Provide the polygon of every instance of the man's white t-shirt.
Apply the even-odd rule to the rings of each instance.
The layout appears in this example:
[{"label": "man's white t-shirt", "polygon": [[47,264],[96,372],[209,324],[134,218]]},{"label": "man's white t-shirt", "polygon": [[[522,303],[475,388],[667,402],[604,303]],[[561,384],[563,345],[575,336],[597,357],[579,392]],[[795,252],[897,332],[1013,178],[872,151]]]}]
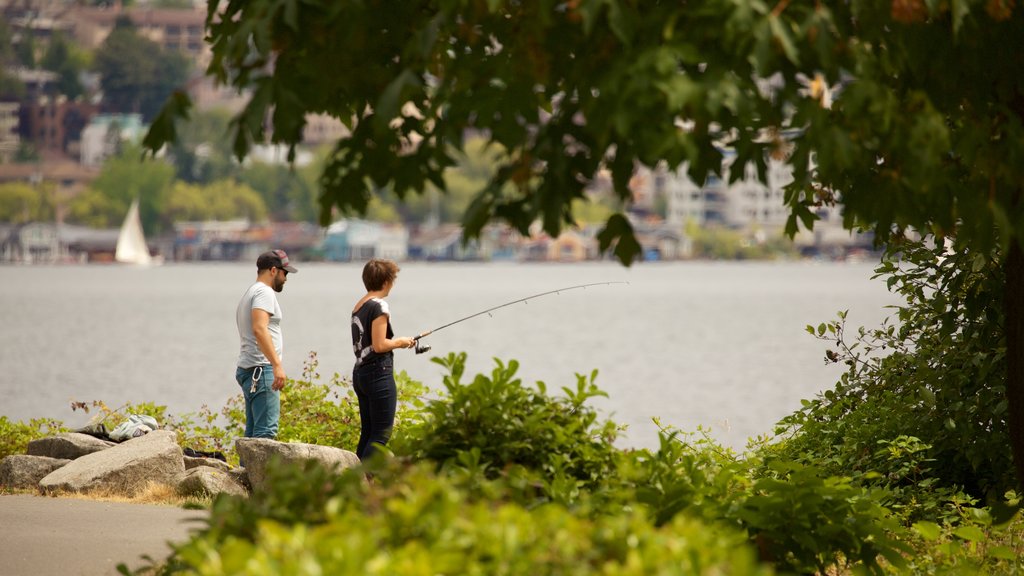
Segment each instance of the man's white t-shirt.
[{"label": "man's white t-shirt", "polygon": [[260,365],[269,365],[270,361],[260,350],[253,333],[252,316],[252,309],[261,309],[270,313],[269,330],[277,355],[283,361],[283,339],[281,328],[282,313],[274,289],[261,282],[257,281],[243,294],[236,311],[236,322],[241,344],[238,366],[242,368],[250,368]]}]

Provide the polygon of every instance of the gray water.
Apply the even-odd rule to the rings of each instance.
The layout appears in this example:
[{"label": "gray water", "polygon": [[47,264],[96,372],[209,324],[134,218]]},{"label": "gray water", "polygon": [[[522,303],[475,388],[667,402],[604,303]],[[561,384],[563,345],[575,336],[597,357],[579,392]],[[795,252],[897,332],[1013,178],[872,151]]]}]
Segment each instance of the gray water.
[{"label": "gray water", "polygon": [[[774,423],[835,382],[841,371],[822,362],[826,345],[807,334],[803,327],[833,319],[838,310],[848,310],[851,326],[875,326],[891,312],[884,307],[898,303],[879,280],[870,280],[873,264],[798,262],[776,263],[664,263],[639,265],[626,269],[613,263],[563,264],[404,264],[391,297],[392,323],[398,335],[414,335],[493,306],[544,291],[591,282],[623,281],[630,283],[573,290],[517,304],[437,332],[425,340],[434,347],[431,354],[396,351],[396,367],[440,391],[442,369],[428,358],[455,350],[469,353],[467,375],[492,369],[494,358],[520,361],[520,375],[527,384],[542,379],[551,391],[576,384],[575,374],[599,370],[596,382],[610,397],[593,402],[604,415],[628,427],[622,446],[656,446],[655,419],[686,431],[704,425],[724,444],[741,449],[749,437],[769,433]],[[255,277],[254,265],[211,263],[138,268],[110,265],[50,267],[0,267],[0,300],[4,314],[0,336],[0,415],[17,420],[52,416],[73,427],[86,423],[88,416],[70,409],[70,401],[102,400],[110,406],[147,401],[167,405],[172,413],[195,412],[205,404],[217,410],[239,390],[233,379],[238,343],[234,317],[237,300]],[[291,276],[279,298],[282,305],[286,372],[298,378],[310,351],[318,353],[320,375],[349,374],[352,358],[348,320],[351,307],[363,293],[359,264],[298,264],[301,272]]]}]

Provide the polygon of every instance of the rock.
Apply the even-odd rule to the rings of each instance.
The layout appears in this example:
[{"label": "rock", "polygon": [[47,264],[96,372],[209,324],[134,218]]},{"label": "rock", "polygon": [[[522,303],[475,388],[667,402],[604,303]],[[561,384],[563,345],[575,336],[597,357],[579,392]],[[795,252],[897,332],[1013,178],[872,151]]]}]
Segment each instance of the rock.
[{"label": "rock", "polygon": [[30,441],[26,451],[28,455],[73,460],[85,455],[105,450],[117,445],[113,442],[104,440],[85,434],[72,432]]},{"label": "rock", "polygon": [[247,491],[231,474],[226,471],[207,466],[198,466],[185,471],[176,488],[178,494],[184,496],[214,496],[218,494],[225,493],[232,495],[247,496]]},{"label": "rock", "polygon": [[168,430],[157,430],[114,446],[102,451],[85,455],[50,473],[39,482],[40,490],[48,493],[65,491],[82,493],[105,492],[132,497],[137,495],[151,483],[157,483],[175,486],[184,469],[182,449],[176,443],[176,433]]},{"label": "rock", "polygon": [[183,461],[186,471],[201,466],[214,468],[226,472],[230,471],[231,467],[227,463],[215,458],[205,458],[184,456]]},{"label": "rock", "polygon": [[276,456],[285,464],[300,464],[307,460],[316,460],[328,467],[335,467],[339,470],[355,467],[361,463],[354,453],[339,448],[300,443],[285,443],[263,438],[241,438],[236,441],[236,449],[245,466],[252,488],[255,492],[263,488],[266,477],[266,467],[271,458]]},{"label": "rock", "polygon": [[238,484],[244,487],[247,492],[251,492],[252,488],[246,468],[232,468],[228,473]]},{"label": "rock", "polygon": [[43,456],[27,455],[11,455],[0,460],[0,486],[16,489],[36,488],[40,480],[55,470],[69,463],[71,459],[60,459]]}]

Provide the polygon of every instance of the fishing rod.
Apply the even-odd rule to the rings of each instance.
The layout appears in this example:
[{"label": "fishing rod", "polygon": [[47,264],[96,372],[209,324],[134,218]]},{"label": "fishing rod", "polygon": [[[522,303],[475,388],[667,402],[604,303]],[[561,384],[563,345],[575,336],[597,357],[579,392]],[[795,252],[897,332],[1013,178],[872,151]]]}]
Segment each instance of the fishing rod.
[{"label": "fishing rod", "polygon": [[566,291],[577,289],[585,289],[589,287],[618,284],[629,284],[629,282],[619,281],[612,281],[610,282],[601,282],[576,285],[543,292],[501,304],[462,318],[425,332],[413,338],[415,344],[415,350],[416,354],[420,354],[430,351],[432,347],[430,345],[421,343],[420,340],[438,331],[485,314],[491,315],[490,313],[499,309],[520,303],[525,303],[533,299],[552,294],[559,294]]}]

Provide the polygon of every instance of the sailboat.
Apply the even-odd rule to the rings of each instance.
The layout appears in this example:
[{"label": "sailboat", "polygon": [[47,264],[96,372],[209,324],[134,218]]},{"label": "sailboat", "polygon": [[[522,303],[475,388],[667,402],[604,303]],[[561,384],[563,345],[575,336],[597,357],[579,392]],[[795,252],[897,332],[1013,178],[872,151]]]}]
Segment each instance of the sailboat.
[{"label": "sailboat", "polygon": [[121,227],[115,252],[115,261],[145,266],[153,263],[144,235],[139,214],[137,197],[132,203]]}]

